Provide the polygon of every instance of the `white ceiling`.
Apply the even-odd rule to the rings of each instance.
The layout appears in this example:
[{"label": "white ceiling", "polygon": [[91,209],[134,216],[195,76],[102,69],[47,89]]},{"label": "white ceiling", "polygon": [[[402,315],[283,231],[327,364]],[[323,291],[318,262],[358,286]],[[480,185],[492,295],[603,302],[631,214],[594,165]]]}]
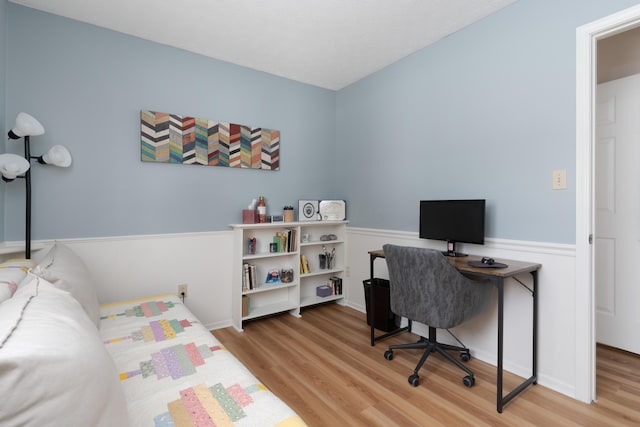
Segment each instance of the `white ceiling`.
[{"label": "white ceiling", "polygon": [[15,3],[135,36],[290,79],[333,90],[338,90],[516,1],[512,0],[182,0],[9,0]]}]

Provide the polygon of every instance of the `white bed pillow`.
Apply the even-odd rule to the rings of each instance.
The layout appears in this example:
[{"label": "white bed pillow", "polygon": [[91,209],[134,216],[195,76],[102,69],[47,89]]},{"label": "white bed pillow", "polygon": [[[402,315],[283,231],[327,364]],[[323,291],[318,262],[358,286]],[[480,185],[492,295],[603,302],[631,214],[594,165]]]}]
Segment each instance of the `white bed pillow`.
[{"label": "white bed pillow", "polygon": [[95,327],[87,317],[79,303],[67,292],[57,289],[43,279],[30,274],[12,298],[0,304],[0,389],[2,393],[0,408],[0,425],[4,427],[23,426],[128,426],[128,417],[124,394],[113,363],[104,346]]},{"label": "white bed pillow", "polygon": [[82,306],[89,317],[96,326],[99,324],[99,305],[95,285],[87,268],[83,261],[67,246],[57,241],[49,252],[44,257],[33,271],[37,275],[43,278],[59,288],[70,292]]},{"label": "white bed pillow", "polygon": [[16,290],[18,285],[26,276],[28,270],[36,265],[34,261],[27,259],[11,259],[0,264],[0,303],[12,297]]}]

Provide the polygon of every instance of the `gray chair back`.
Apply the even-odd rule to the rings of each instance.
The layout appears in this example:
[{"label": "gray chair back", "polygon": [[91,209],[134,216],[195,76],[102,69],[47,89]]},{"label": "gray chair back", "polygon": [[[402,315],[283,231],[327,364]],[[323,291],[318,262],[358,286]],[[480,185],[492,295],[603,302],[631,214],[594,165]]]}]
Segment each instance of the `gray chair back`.
[{"label": "gray chair back", "polygon": [[431,249],[400,246],[385,244],[383,250],[388,268],[390,284],[390,300],[391,310],[396,314],[436,328],[445,329],[454,327],[487,310],[491,306],[493,287],[487,280],[476,281],[463,275],[449,263],[441,252]]}]

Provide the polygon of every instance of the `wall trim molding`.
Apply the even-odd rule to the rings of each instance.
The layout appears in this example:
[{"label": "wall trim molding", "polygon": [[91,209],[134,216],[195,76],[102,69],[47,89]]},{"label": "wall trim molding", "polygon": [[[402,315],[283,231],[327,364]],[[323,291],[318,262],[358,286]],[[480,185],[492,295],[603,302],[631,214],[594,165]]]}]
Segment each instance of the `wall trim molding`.
[{"label": "wall trim molding", "polygon": [[[132,235],[112,236],[92,237],[70,238],[45,239],[32,241],[32,246],[41,249],[52,244],[56,241],[76,243],[88,243],[104,241],[106,242],[127,241],[138,241],[142,240],[167,239],[199,238],[228,234],[233,234],[232,230],[224,230],[222,231],[190,232],[182,233],[151,234],[147,235]],[[24,250],[24,241],[6,241],[1,243],[0,247],[12,248]]]},{"label": "wall trim molding", "polygon": [[[233,234],[232,230],[197,232],[141,235],[131,235],[75,238],[33,240],[32,244],[35,248],[40,249],[59,241],[77,243],[89,243],[103,241],[129,241],[161,239],[173,239],[208,237],[229,234]],[[576,257],[576,245],[544,242],[527,241],[495,238],[486,238],[484,248],[499,249],[532,253],[540,253],[571,257]],[[418,233],[414,232],[380,229],[353,227],[347,227],[347,232],[357,235],[373,237],[386,237],[393,239],[413,240],[417,244],[424,245],[427,241],[418,237]],[[0,247],[24,250],[24,241],[7,241],[2,243]]]},{"label": "wall trim molding", "polygon": [[[574,258],[576,254],[576,245],[572,244],[566,244],[517,240],[493,238],[485,238],[485,245],[472,245],[475,247],[480,247],[488,249],[496,249],[513,251],[517,252],[536,253],[570,257]],[[365,228],[351,227],[347,227],[347,232],[356,235],[368,237],[387,237],[394,240],[399,239],[415,241],[417,246],[424,246],[429,243],[433,244],[433,241],[429,241],[419,238],[418,232],[413,232]]]}]

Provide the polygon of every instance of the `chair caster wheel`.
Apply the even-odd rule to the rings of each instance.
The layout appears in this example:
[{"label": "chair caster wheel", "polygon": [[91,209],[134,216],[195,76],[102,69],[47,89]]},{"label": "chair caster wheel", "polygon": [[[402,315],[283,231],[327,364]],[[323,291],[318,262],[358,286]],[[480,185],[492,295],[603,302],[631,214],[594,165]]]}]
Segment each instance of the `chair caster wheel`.
[{"label": "chair caster wheel", "polygon": [[385,350],[384,357],[385,359],[391,361],[389,360],[393,360],[393,351],[391,350],[387,350],[386,352]]},{"label": "chair caster wheel", "polygon": [[417,387],[419,384],[419,376],[416,374],[412,374],[412,375],[408,377],[408,381],[413,387]]},{"label": "chair caster wheel", "polygon": [[471,358],[469,350],[465,350],[460,352],[460,357],[463,362],[468,362]]},{"label": "chair caster wheel", "polygon": [[472,376],[465,376],[463,379],[463,384],[467,387],[471,387],[474,385],[475,381],[474,377]]}]

